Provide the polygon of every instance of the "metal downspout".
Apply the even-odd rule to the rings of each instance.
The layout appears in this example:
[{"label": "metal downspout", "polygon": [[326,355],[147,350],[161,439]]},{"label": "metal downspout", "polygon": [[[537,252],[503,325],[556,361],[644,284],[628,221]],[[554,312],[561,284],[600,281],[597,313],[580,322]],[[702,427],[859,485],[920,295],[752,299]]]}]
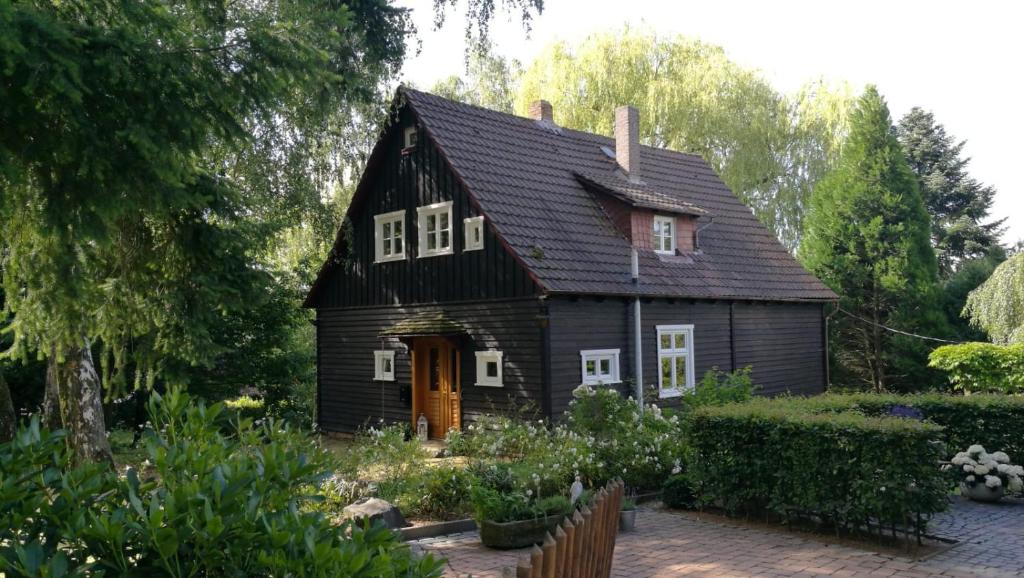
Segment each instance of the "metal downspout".
[{"label": "metal downspout", "polygon": [[[641,323],[641,302],[639,293],[634,301],[634,372],[635,376],[634,393],[637,402],[642,413],[644,403],[643,398],[643,367]],[[637,248],[633,248],[631,255],[631,272],[634,285],[639,289],[639,261]]]}]

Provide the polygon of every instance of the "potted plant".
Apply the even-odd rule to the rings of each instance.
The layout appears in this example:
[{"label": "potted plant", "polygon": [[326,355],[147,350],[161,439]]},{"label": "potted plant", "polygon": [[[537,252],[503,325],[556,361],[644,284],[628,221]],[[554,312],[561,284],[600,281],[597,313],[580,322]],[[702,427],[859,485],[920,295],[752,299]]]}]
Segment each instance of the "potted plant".
[{"label": "potted plant", "polygon": [[636,516],[636,505],[634,501],[630,499],[624,499],[621,508],[619,522],[619,527],[620,531],[625,532],[632,531],[635,526]]},{"label": "potted plant", "polygon": [[488,547],[498,549],[514,549],[542,543],[547,532],[554,532],[555,528],[572,509],[571,503],[564,496],[553,496],[539,500],[535,499],[530,489],[523,493],[504,493],[482,485],[475,485],[471,490],[471,497],[480,534],[481,542]]},{"label": "potted plant", "polygon": [[972,500],[986,502],[997,502],[1007,493],[1020,493],[1024,488],[1024,467],[1012,464],[1008,455],[1002,452],[987,453],[981,445],[976,444],[969,447],[967,451],[956,454],[950,462],[959,482],[962,493]]}]

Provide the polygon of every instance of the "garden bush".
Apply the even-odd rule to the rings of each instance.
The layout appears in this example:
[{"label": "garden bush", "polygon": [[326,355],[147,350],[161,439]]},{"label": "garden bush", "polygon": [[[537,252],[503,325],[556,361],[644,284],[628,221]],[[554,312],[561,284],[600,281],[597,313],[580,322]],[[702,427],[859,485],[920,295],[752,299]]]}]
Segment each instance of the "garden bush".
[{"label": "garden bush", "polygon": [[976,342],[954,345],[948,345],[937,348],[929,355],[929,366],[945,371],[955,389],[973,393],[1024,393],[1024,343],[1012,345],[1000,345]]},{"label": "garden bush", "polygon": [[385,527],[333,523],[311,507],[323,499],[320,489],[329,472],[329,457],[306,435],[269,420],[257,428],[247,419],[237,420],[232,433],[224,434],[225,406],[192,405],[188,395],[173,391],[150,399],[149,408],[153,428],[145,433],[147,461],[142,471],[130,469],[122,476],[103,465],[72,466],[62,433],[42,431],[37,420],[19,432],[15,440],[0,446],[0,571],[7,576],[299,576],[350,576],[357,577],[440,576],[441,565],[430,557],[418,558]]},{"label": "garden bush", "polygon": [[693,508],[696,504],[696,499],[690,479],[684,474],[678,474],[668,478],[665,482],[662,489],[662,500],[665,505],[671,508],[684,509]]},{"label": "garden bush", "polygon": [[749,401],[753,396],[757,388],[752,379],[752,368],[748,366],[732,372],[724,372],[715,368],[706,372],[693,390],[686,391],[680,398],[681,409],[691,411],[699,407],[711,405],[723,405],[727,403],[733,403]]},{"label": "garden bush", "polygon": [[1024,421],[1024,397],[995,394],[980,394],[961,396],[935,393],[900,395],[862,393],[864,394],[832,394],[803,399],[797,398],[776,401],[776,403],[796,404],[811,412],[838,412],[853,411],[876,417],[905,413],[908,408],[920,413],[920,418],[943,427],[938,436],[946,445],[949,452],[976,444],[980,444],[994,451],[1004,451],[1016,460],[1024,460],[1024,435],[1020,432]]},{"label": "garden bush", "polygon": [[732,513],[775,513],[787,519],[812,515],[843,528],[865,527],[868,522],[923,530],[929,516],[946,508],[949,486],[937,464],[947,456],[939,439],[941,427],[920,421],[888,417],[869,417],[850,412],[824,414],[811,412],[800,402],[757,400],[745,403],[698,409],[690,418],[689,433],[693,456],[688,474],[700,503],[720,506]]}]

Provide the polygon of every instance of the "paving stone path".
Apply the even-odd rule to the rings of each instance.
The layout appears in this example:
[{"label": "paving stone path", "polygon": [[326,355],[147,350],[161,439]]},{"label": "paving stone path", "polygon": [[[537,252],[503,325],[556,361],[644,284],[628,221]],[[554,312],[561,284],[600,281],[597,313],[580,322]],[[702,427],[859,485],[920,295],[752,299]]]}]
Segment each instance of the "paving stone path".
[{"label": "paving stone path", "polygon": [[[982,504],[956,499],[950,511],[932,521],[930,533],[939,537],[957,540],[957,544],[919,560],[874,551],[868,546],[831,543],[826,539],[772,527],[734,524],[694,513],[640,508],[635,532],[620,534],[616,546],[612,576],[622,578],[692,576],[697,577],[805,577],[816,576],[861,577],[898,576],[902,577],[951,576],[998,578],[1024,576],[1024,500],[1006,500],[998,504]],[[413,547],[448,559],[447,577],[501,577],[503,568],[513,566],[526,555],[526,550],[502,552],[481,547],[476,531],[412,542]]]}]

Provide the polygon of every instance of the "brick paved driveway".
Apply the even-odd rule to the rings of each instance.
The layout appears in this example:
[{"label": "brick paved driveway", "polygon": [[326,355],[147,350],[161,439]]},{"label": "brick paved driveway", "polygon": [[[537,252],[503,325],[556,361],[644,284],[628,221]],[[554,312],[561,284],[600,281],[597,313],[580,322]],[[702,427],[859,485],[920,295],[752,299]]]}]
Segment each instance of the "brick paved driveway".
[{"label": "brick paved driveway", "polygon": [[[616,547],[612,576],[624,578],[685,576],[770,576],[774,577],[807,576],[962,576],[1003,577],[1024,576],[1024,501],[1006,501],[996,505],[980,504],[957,499],[950,511],[933,521],[930,531],[932,535],[958,540],[957,544],[921,560],[914,560],[871,550],[869,546],[830,543],[817,537],[770,527],[732,524],[713,517],[700,517],[695,513],[645,509],[639,511],[636,531],[620,535]],[[448,558],[448,576],[501,577],[503,567],[512,566],[525,555],[524,550],[505,552],[486,549],[480,545],[476,531],[414,542],[414,547]]]}]

